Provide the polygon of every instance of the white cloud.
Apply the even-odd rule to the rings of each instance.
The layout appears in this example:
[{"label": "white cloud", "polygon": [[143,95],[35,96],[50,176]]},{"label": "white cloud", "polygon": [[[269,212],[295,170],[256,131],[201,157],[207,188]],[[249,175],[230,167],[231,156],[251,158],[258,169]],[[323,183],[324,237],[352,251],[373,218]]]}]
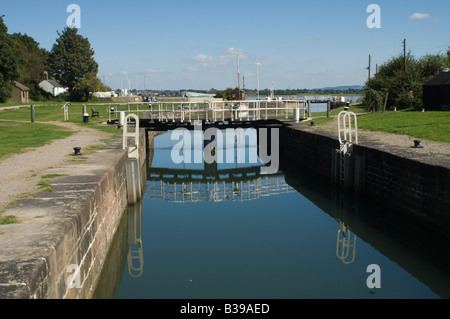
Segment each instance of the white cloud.
[{"label": "white cloud", "polygon": [[209,61],[213,61],[215,59],[211,57],[206,56],[208,55],[202,54],[201,53],[199,54],[198,55],[193,57],[192,60],[198,62],[204,63]]},{"label": "white cloud", "polygon": [[215,57],[206,55],[201,53],[191,58],[191,60],[197,62],[202,63],[203,66],[207,66],[211,63],[215,63],[223,65],[237,63],[237,56],[239,56],[239,60],[243,60],[248,59],[248,55],[241,49],[237,49],[232,47],[227,49],[223,50],[223,54],[219,56]]},{"label": "white cloud", "polygon": [[431,18],[430,14],[426,13],[421,13],[415,12],[417,13],[413,13],[410,17],[409,15],[409,19],[414,20],[425,19],[429,19]]}]

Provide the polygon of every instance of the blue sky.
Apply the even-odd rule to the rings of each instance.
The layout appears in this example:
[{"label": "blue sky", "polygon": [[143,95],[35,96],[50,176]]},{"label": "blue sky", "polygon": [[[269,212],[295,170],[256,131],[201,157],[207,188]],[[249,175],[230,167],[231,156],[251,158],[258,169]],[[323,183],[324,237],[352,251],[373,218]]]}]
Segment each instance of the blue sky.
[{"label": "blue sky", "polygon": [[[22,1],[0,0],[0,15],[5,15],[4,19],[10,33],[21,32],[33,37],[43,47],[50,51],[57,37],[57,31],[62,31],[71,12],[66,12],[69,4],[77,4],[81,10],[81,27],[78,33],[88,38],[95,52],[95,58],[99,65],[99,77],[114,89],[120,88],[157,89],[223,89],[237,86],[237,54],[239,61],[242,87],[243,77],[247,88],[257,88],[257,68],[259,72],[260,89],[271,88],[273,82],[275,88],[311,88],[346,85],[363,85],[367,77],[368,54],[372,57],[372,68],[402,53],[402,40],[406,38],[407,50],[418,57],[428,53],[444,53],[450,45],[450,2],[439,0],[417,1],[345,0],[320,1],[280,0],[276,1],[230,0],[226,1],[198,0],[185,1],[175,0],[155,1],[143,0],[113,1],[99,0],[92,1],[78,0],[28,0]],[[381,10],[381,29],[371,29],[367,27],[366,21],[370,14],[366,10],[369,4],[378,4]],[[258,58],[260,66],[255,66]]]}]

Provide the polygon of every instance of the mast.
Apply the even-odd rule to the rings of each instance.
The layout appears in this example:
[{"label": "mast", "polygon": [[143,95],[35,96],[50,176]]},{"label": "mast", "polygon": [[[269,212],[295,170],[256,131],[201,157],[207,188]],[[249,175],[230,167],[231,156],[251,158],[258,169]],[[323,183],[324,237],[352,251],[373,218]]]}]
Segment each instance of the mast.
[{"label": "mast", "polygon": [[240,79],[239,64],[239,57],[237,54],[237,66],[238,82],[238,93],[240,96]]}]

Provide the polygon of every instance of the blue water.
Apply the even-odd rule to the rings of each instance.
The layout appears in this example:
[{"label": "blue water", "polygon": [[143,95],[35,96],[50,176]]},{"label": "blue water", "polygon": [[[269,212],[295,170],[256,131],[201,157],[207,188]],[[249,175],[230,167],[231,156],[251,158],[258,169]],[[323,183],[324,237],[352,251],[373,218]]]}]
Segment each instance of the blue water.
[{"label": "blue water", "polygon": [[[150,192],[164,183],[155,179],[147,181],[146,197],[136,210],[138,215],[130,218],[140,226],[134,236],[142,242],[141,257],[143,261],[142,273],[135,277],[127,262],[114,297],[121,299],[131,298],[160,299],[244,299],[262,299],[361,298],[430,299],[448,297],[449,274],[439,267],[439,246],[448,247],[448,242],[432,243],[437,255],[437,261],[422,256],[421,252],[405,246],[397,229],[392,230],[396,235],[392,237],[383,227],[378,228],[377,213],[376,206],[348,199],[312,176],[287,172],[269,176],[260,176],[259,183],[261,187],[268,181],[279,188],[278,194],[267,196],[260,195],[251,200],[242,200],[223,197],[219,200],[190,202],[187,195],[182,203],[159,198]],[[156,138],[152,167],[182,168],[170,162],[171,145],[170,132]],[[380,268],[377,279],[381,287],[368,287],[367,280],[372,273],[367,271],[367,266],[377,264]],[[355,248],[349,248],[346,256],[341,255],[340,239],[348,239]],[[233,186],[242,190],[255,189],[236,182]],[[201,164],[192,164],[186,169],[201,169]],[[213,189],[212,184],[200,183],[203,189]],[[138,246],[134,243],[130,243],[130,250]]]}]

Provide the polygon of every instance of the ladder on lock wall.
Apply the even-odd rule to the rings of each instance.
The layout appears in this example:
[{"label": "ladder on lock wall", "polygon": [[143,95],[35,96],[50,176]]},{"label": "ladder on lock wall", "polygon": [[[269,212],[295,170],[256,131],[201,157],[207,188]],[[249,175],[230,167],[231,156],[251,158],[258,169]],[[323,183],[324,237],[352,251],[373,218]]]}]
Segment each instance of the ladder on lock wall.
[{"label": "ladder on lock wall", "polygon": [[347,111],[341,111],[338,116],[338,133],[340,145],[340,149],[338,151],[338,160],[339,166],[338,173],[339,175],[338,180],[341,186],[344,184],[345,178],[345,166],[346,159],[351,155],[353,148],[353,144],[358,144],[357,119],[355,113]]}]

